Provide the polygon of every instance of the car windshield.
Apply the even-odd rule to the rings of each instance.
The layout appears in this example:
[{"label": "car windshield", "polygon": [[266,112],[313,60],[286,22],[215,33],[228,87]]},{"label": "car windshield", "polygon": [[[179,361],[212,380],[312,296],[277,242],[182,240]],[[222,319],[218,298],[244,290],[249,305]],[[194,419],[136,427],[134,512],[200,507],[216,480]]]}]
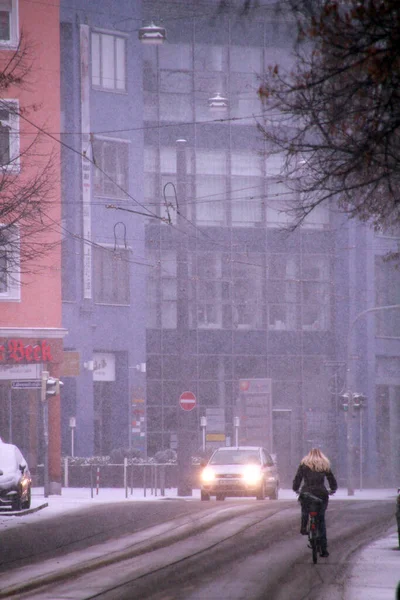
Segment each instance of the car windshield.
[{"label": "car windshield", "polygon": [[255,464],[260,464],[260,458],[259,453],[253,450],[234,450],[230,451],[223,451],[215,453],[210,460],[210,464],[217,465],[232,465]]}]

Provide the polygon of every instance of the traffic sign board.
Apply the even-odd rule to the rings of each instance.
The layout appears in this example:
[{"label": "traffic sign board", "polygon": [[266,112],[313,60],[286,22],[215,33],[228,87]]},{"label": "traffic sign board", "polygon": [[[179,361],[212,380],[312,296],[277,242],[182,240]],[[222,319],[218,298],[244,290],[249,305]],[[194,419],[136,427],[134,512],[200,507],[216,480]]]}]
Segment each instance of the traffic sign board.
[{"label": "traffic sign board", "polygon": [[190,411],[194,409],[196,405],[196,397],[193,392],[189,391],[185,391],[180,395],[179,402],[181,408],[186,411]]},{"label": "traffic sign board", "polygon": [[11,385],[12,389],[36,389],[41,388],[41,380],[15,380],[17,381],[12,381]]}]

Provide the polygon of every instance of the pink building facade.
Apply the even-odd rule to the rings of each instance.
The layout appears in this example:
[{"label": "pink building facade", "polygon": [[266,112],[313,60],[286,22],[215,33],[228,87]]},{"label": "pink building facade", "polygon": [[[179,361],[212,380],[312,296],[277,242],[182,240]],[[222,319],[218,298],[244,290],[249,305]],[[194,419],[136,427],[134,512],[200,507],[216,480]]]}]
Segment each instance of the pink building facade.
[{"label": "pink building facade", "polygon": [[[61,234],[60,147],[59,143],[60,123],[60,68],[59,3],[55,0],[46,5],[17,0],[7,0],[0,3],[0,72],[4,72],[11,60],[16,61],[15,73],[21,73],[22,83],[0,90],[0,166],[3,191],[14,184],[31,192],[27,202],[29,218],[23,219],[23,211],[19,208],[21,216],[10,226],[11,217],[0,207],[0,284],[0,435],[3,441],[17,444],[27,459],[32,474],[37,482],[44,454],[43,408],[40,393],[42,371],[49,371],[50,375],[60,377],[63,356],[63,338],[66,332],[61,325]],[[48,421],[49,493],[61,493],[60,399],[57,395],[48,402]],[[41,206],[38,212],[31,211],[32,201]]]}]

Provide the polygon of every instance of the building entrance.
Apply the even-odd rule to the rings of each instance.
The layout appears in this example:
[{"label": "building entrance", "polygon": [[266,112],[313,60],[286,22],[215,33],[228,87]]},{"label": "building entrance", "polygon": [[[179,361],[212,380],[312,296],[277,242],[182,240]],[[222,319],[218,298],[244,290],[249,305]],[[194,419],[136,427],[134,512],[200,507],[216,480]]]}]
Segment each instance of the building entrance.
[{"label": "building entrance", "polygon": [[41,461],[43,455],[42,448],[43,429],[41,415],[40,389],[12,389],[10,381],[5,381],[0,383],[0,435],[3,442],[16,444],[23,454],[27,461],[32,475],[35,475],[37,471],[37,466]]},{"label": "building entrance", "polygon": [[281,486],[290,487],[293,479],[294,473],[292,466],[292,442],[292,411],[289,409],[273,409],[272,413],[273,421],[273,452],[277,457],[278,466]]}]

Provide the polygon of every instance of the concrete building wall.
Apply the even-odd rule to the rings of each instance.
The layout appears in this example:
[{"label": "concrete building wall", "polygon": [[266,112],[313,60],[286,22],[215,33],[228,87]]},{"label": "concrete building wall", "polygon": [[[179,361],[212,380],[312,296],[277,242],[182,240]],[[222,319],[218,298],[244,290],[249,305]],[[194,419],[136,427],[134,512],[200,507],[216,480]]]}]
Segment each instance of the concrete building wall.
[{"label": "concrete building wall", "polygon": [[[130,428],[132,399],[142,399],[145,390],[143,374],[135,366],[145,362],[144,303],[144,282],[147,268],[143,247],[144,216],[107,208],[109,204],[130,210],[139,210],[143,192],[143,174],[141,51],[135,26],[140,19],[141,3],[122,2],[111,6],[104,1],[103,10],[92,10],[83,2],[71,10],[68,3],[62,6],[61,29],[63,72],[62,86],[64,125],[64,138],[78,153],[66,147],[63,151],[63,209],[67,230],[63,251],[63,321],[70,333],[66,340],[66,347],[80,352],[80,372],[74,377],[67,378],[63,419],[63,452],[70,452],[69,417],[76,416],[76,453],[80,455],[107,454],[113,449],[133,445]],[[85,211],[85,197],[82,191],[82,137],[79,132],[89,132],[87,147],[90,164],[89,220]],[[86,85],[82,80],[82,30],[88,34],[87,78]],[[82,100],[82,84],[87,86],[88,94]],[[145,437],[141,436],[138,441],[143,449]],[[89,221],[91,235],[84,233]],[[109,361],[102,372],[103,361]]]}]

